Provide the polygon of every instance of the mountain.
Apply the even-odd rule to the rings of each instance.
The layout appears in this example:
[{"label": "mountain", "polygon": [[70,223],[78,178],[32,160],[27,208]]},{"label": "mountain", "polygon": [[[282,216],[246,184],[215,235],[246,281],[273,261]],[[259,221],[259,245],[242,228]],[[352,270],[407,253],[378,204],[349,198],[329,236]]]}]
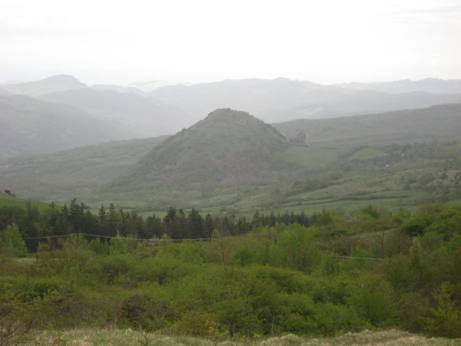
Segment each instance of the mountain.
[{"label": "mountain", "polygon": [[116,200],[126,202],[131,198],[139,204],[143,201],[155,199],[161,206],[179,195],[185,204],[197,199],[206,200],[215,189],[231,189],[231,200],[243,189],[250,189],[273,182],[280,175],[285,176],[291,165],[275,160],[275,154],[286,149],[289,145],[285,138],[272,127],[244,112],[239,112],[228,109],[222,109],[211,113],[207,118],[169,138],[161,137],[147,139],[120,141],[73,149],[47,155],[28,157],[21,157],[0,161],[0,188],[8,188],[19,195],[48,200],[65,200],[76,196],[87,201]]},{"label": "mountain", "polygon": [[166,137],[155,137],[157,138],[138,139],[112,142],[72,149],[46,155],[42,155],[12,158],[0,161],[0,189],[10,189],[21,195],[25,195],[34,199],[55,200],[65,200],[73,197],[90,198],[99,186],[126,173],[137,163],[139,159],[150,151],[154,147],[166,139]]},{"label": "mountain", "polygon": [[372,145],[381,145],[413,143],[461,137],[461,104],[451,104],[447,105],[440,105],[422,109],[403,110],[378,114],[354,116],[348,117],[316,120],[308,119],[302,119],[273,125],[288,138],[293,139],[300,133],[306,133],[306,142],[313,146],[343,146]]},{"label": "mountain", "polygon": [[112,192],[148,195],[160,190],[196,189],[201,191],[218,187],[231,186],[237,189],[257,183],[270,181],[273,175],[284,170],[284,165],[273,160],[275,153],[284,149],[289,145],[286,139],[276,130],[271,126],[245,112],[236,111],[229,109],[219,109],[210,113],[205,119],[169,138],[143,157],[128,175],[113,182],[107,190]]},{"label": "mountain", "polygon": [[427,107],[438,104],[457,103],[461,102],[461,93],[430,93],[419,91],[399,93],[393,93],[364,88],[355,88],[342,85],[322,85],[304,81],[277,78],[272,80],[255,79],[239,80],[227,80],[219,82],[188,85],[165,86],[157,89],[150,93],[152,97],[165,103],[175,105],[191,116],[193,120],[197,121],[196,115],[207,113],[213,109],[227,107],[246,110],[267,122],[278,122],[303,118],[322,118],[369,113],[377,113],[402,109],[407,109]]},{"label": "mountain", "polygon": [[110,140],[120,136],[120,131],[116,128],[103,122],[76,108],[64,105],[55,104],[37,100],[26,96],[14,95],[10,96],[0,96],[0,158],[12,157],[18,155],[46,153]]},{"label": "mountain", "polygon": [[141,137],[149,137],[173,133],[190,123],[186,118],[184,113],[173,106],[169,106],[152,98],[146,97],[137,93],[114,91],[107,88],[103,90],[97,90],[90,88],[82,88],[78,89],[70,90],[41,95],[41,99],[51,102],[70,105],[79,108],[96,117],[103,120],[125,129],[126,133],[121,139]]},{"label": "mountain", "polygon": [[7,84],[1,85],[0,87],[13,94],[18,94],[30,96],[35,97],[50,93],[69,90],[86,88],[86,85],[82,83],[74,77],[69,75],[56,75],[41,80],[23,83]]},{"label": "mountain", "polygon": [[357,90],[372,90],[389,93],[398,93],[421,92],[437,94],[461,94],[461,80],[447,80],[432,78],[428,78],[414,81],[409,79],[388,82],[368,83],[350,83],[340,84],[340,86]]}]

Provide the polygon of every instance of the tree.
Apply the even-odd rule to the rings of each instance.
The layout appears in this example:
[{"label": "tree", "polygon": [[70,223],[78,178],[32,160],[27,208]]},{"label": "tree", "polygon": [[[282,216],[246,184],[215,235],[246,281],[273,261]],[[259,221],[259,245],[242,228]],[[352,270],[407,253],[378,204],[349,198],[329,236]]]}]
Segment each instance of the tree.
[{"label": "tree", "polygon": [[204,229],[203,219],[202,218],[200,214],[194,209],[192,209],[190,213],[188,215],[187,220],[188,236],[191,238],[195,239],[200,238],[204,238],[206,237],[206,233]]},{"label": "tree", "polygon": [[434,296],[437,304],[436,308],[432,309],[431,317],[427,321],[429,331],[435,335],[457,338],[455,337],[461,337],[461,313],[458,307],[454,303],[451,296],[452,296],[451,288],[445,284],[440,287],[436,292]]},{"label": "tree", "polygon": [[27,250],[26,245],[20,233],[19,228],[15,223],[6,227],[1,234],[0,243],[0,247],[4,250],[17,256],[22,256],[26,254]]}]

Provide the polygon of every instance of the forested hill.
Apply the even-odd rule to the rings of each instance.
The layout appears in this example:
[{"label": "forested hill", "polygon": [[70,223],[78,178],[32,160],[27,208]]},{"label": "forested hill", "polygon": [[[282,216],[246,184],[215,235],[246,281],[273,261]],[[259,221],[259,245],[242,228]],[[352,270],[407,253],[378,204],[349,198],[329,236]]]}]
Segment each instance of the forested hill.
[{"label": "forested hill", "polygon": [[0,189],[9,188],[20,194],[37,199],[54,200],[61,200],[76,197],[86,197],[99,186],[126,173],[137,163],[139,159],[168,137],[165,136],[151,138],[116,141],[62,151],[53,154],[11,158],[0,162]]},{"label": "forested hill", "polygon": [[289,144],[281,134],[271,126],[253,117],[247,113],[228,109],[219,109],[209,114],[207,118],[169,138],[146,155],[134,168],[131,174],[114,182],[111,187],[111,191],[152,192],[168,184],[172,186],[180,186],[189,184],[206,184],[209,188],[216,185],[235,184],[246,186],[255,182],[260,183],[268,179],[276,172],[285,170],[287,165],[274,160],[274,153],[285,149]]}]

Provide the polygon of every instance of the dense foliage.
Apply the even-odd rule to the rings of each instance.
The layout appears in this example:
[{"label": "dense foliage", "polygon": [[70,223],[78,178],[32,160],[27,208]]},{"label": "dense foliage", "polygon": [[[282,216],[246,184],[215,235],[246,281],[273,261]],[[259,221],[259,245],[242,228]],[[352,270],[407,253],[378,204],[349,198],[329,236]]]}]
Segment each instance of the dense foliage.
[{"label": "dense foliage", "polygon": [[[5,332],[12,326],[43,328],[97,327],[110,326],[138,328],[143,330],[216,337],[220,336],[278,334],[286,332],[313,335],[333,335],[341,332],[393,326],[415,332],[452,337],[461,337],[461,209],[453,207],[427,206],[411,214],[405,211],[392,213],[369,207],[351,215],[323,212],[310,218],[309,227],[293,224],[280,225],[280,217],[271,227],[264,221],[257,227],[258,216],[247,224],[252,230],[242,235],[224,236],[219,229],[220,218],[213,218],[213,229],[210,241],[200,242],[187,241],[146,243],[122,235],[111,240],[101,239],[86,240],[83,236],[72,236],[38,244],[35,259],[19,259],[3,246],[2,266],[0,270],[0,323]],[[83,206],[74,202],[68,207],[52,207],[42,215],[31,208],[23,211],[29,217],[10,219],[2,210],[2,239],[16,239],[12,248],[24,249],[17,240],[20,229],[25,236],[30,228],[42,231],[53,224],[60,230],[65,209],[68,214],[68,227],[76,227],[72,217]],[[106,218],[84,212],[82,217],[89,226]],[[175,211],[181,215],[178,220],[191,220],[199,213]],[[171,215],[166,215],[160,223],[165,228]],[[19,227],[6,225],[13,220],[23,224]],[[136,235],[119,229],[119,234]],[[119,217],[132,215],[112,212]]]},{"label": "dense foliage", "polygon": [[0,230],[11,224],[17,225],[30,250],[35,251],[40,241],[52,240],[58,237],[74,234],[83,234],[88,238],[123,236],[141,239],[158,239],[165,237],[173,239],[205,239],[210,237],[214,229],[218,229],[222,235],[235,235],[249,232],[252,228],[260,226],[274,226],[279,223],[288,224],[297,223],[304,226],[308,226],[312,220],[303,213],[298,214],[290,213],[265,215],[256,212],[250,220],[243,216],[237,217],[235,215],[223,216],[202,215],[196,210],[185,211],[181,209],[169,208],[167,212],[163,217],[152,215],[144,218],[134,211],[128,212],[116,208],[112,203],[107,209],[102,205],[96,214],[91,212],[89,207],[82,203],[78,203],[74,198],[69,205],[58,206],[53,203],[47,208],[39,209],[36,205],[29,203],[25,208],[20,205],[10,205],[0,206]]}]

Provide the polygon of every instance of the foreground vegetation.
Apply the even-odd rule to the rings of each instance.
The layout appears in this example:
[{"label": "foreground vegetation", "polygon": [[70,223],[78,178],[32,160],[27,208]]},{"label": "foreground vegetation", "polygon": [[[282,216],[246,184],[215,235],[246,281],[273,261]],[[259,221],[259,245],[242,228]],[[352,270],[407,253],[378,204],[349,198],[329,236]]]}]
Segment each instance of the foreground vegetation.
[{"label": "foreground vegetation", "polygon": [[10,341],[30,334],[34,330],[63,330],[75,328],[128,328],[171,335],[184,335],[217,339],[270,336],[289,333],[319,337],[371,329],[396,328],[412,332],[452,338],[461,337],[461,208],[446,206],[427,206],[413,213],[405,211],[391,212],[370,207],[352,214],[341,214],[325,211],[311,217],[307,228],[298,224],[254,225],[252,230],[242,235],[224,236],[215,228],[209,241],[170,242],[166,236],[161,242],[147,243],[125,237],[86,239],[82,236],[71,236],[41,241],[36,248],[27,250],[22,238],[27,225],[4,224],[1,231],[0,304],[1,339]]}]

